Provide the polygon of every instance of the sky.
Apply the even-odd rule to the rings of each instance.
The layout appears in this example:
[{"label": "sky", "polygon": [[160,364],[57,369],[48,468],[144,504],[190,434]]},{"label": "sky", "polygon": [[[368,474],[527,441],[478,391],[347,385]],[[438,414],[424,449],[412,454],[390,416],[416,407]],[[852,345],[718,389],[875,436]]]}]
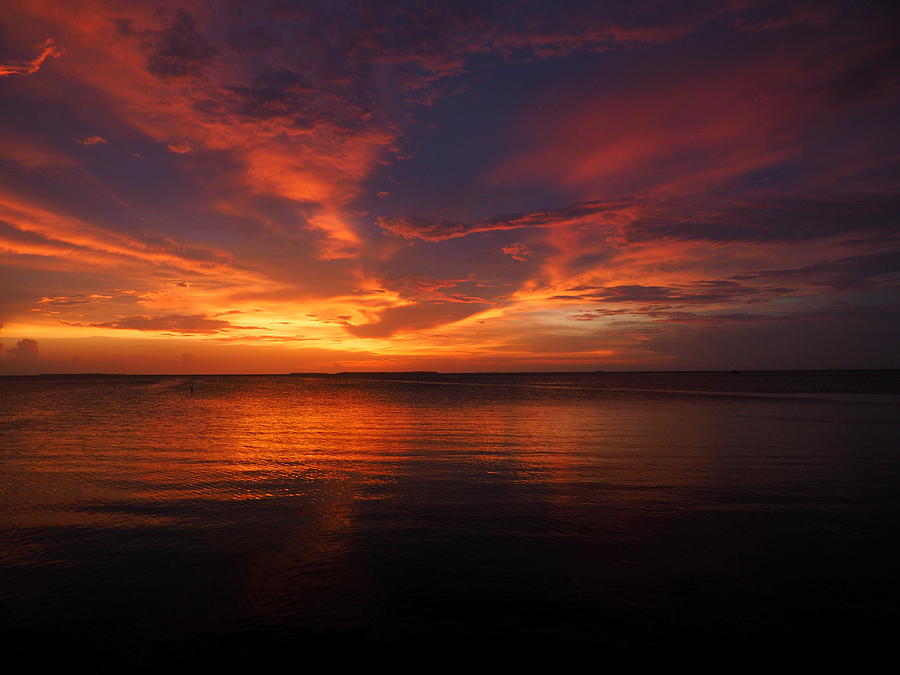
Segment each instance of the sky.
[{"label": "sky", "polygon": [[582,2],[205,1],[0,0],[0,372],[239,373],[421,370],[520,371],[863,368],[900,367],[900,13],[887,2],[642,1]]}]

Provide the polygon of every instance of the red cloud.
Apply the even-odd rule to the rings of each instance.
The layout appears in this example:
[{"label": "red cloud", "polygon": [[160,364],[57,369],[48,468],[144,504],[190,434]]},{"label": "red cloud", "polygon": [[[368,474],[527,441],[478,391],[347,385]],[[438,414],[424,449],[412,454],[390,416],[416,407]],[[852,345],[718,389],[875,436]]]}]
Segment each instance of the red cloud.
[{"label": "red cloud", "polygon": [[8,61],[4,63],[0,63],[0,76],[17,75],[29,75],[37,72],[48,58],[57,58],[63,54],[65,50],[57,45],[52,38],[48,38],[41,47],[41,50],[37,56],[29,60],[13,61]]},{"label": "red cloud", "polygon": [[515,260],[522,261],[526,261],[531,254],[533,253],[530,248],[521,243],[515,243],[505,246],[501,249],[503,253],[511,257]]}]

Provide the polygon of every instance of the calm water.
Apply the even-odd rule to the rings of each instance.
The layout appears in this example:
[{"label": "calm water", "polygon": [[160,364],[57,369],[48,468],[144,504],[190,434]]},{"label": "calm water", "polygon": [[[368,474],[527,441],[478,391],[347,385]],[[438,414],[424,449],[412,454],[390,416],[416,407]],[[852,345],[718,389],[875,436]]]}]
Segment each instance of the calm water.
[{"label": "calm water", "polygon": [[93,377],[0,378],[0,619],[5,654],[86,659],[97,669],[168,668],[225,659],[232,662],[363,646],[418,646],[464,652],[475,645],[589,648],[608,650],[747,648],[880,645],[897,630],[897,518],[900,507],[900,374],[896,372],[839,373],[432,375],[364,379],[295,377]]}]

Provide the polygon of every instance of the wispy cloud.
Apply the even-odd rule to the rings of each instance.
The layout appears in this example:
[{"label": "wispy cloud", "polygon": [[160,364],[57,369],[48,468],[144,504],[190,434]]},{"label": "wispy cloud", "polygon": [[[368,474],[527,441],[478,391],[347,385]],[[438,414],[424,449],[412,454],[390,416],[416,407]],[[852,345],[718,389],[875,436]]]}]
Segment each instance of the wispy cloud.
[{"label": "wispy cloud", "polygon": [[377,224],[386,232],[408,239],[422,239],[428,241],[442,241],[475,233],[528,228],[546,228],[561,227],[584,222],[599,224],[612,221],[601,217],[605,215],[613,216],[634,203],[629,199],[617,199],[619,200],[579,203],[552,210],[542,210],[524,214],[496,216],[487,220],[473,223],[456,222],[435,218],[379,218]]},{"label": "wispy cloud", "polygon": [[69,323],[70,325],[123,330],[166,332],[185,334],[212,334],[234,329],[253,330],[264,330],[256,326],[239,326],[222,319],[210,318],[204,314],[188,315],[171,314],[163,316],[146,316],[142,315],[123,317],[110,321],[83,324]]},{"label": "wispy cloud", "polygon": [[30,75],[36,73],[41,67],[47,59],[57,58],[63,54],[65,50],[57,44],[52,38],[48,38],[41,47],[39,52],[34,58],[23,60],[12,60],[0,61],[0,76],[19,75]]}]

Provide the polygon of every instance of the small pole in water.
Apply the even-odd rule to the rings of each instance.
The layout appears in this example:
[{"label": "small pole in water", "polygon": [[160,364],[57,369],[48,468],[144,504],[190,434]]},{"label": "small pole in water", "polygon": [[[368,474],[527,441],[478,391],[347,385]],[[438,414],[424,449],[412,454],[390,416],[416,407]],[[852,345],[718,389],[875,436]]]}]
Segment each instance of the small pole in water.
[{"label": "small pole in water", "polygon": [[192,397],[194,393],[194,387],[192,382],[190,385],[190,393]]}]

